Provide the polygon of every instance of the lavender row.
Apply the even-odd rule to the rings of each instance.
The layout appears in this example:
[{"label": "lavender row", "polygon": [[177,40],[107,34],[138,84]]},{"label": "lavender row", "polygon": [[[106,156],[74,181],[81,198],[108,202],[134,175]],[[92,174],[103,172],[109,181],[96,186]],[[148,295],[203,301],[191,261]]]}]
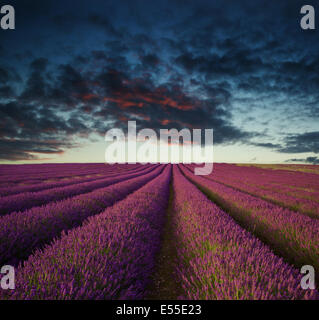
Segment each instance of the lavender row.
[{"label": "lavender row", "polygon": [[56,171],[57,168],[59,172],[60,171],[65,171],[84,170],[88,168],[95,168],[101,166],[101,163],[45,163],[41,164],[22,164],[16,165],[8,164],[4,164],[0,166],[0,176],[4,174],[11,173],[19,173],[21,174],[26,173],[30,174],[39,173],[47,173]]},{"label": "lavender row", "polygon": [[244,167],[236,165],[224,164],[216,164],[212,173],[209,177],[216,178],[225,178],[240,181],[247,185],[256,184],[256,178],[260,186],[279,192],[283,192],[282,188],[284,188],[286,192],[294,192],[302,197],[309,197],[318,195],[319,185],[317,174],[296,172],[297,171],[278,170],[274,170],[249,167]]},{"label": "lavender row", "polygon": [[[30,182],[37,183],[46,181],[49,179],[59,179],[70,178],[76,176],[80,177],[92,174],[104,173],[108,173],[114,171],[114,166],[102,164],[92,166],[86,165],[90,168],[77,168],[70,170],[64,170],[58,165],[52,168],[52,171],[48,172],[42,172],[40,173],[36,172],[32,173],[24,172],[21,173],[9,172],[5,175],[0,176],[0,180],[1,184],[6,183],[7,185],[11,183],[12,184],[16,185],[19,183],[26,183],[30,184]],[[133,168],[137,165],[125,165],[129,168]],[[35,169],[39,169],[38,165],[34,165]],[[0,168],[3,172],[3,167],[1,164]],[[116,167],[121,168],[124,166],[119,165]]]},{"label": "lavender row", "polygon": [[[255,171],[249,170],[245,167],[239,169],[235,168],[238,166],[232,166],[230,171],[230,165],[216,165],[212,174],[205,177],[229,186],[273,202],[312,217],[319,218],[319,190],[315,190],[309,191],[295,187],[291,184],[291,174],[285,172],[275,173],[269,169],[267,173],[254,170]],[[304,181],[310,181],[309,174],[299,174],[299,176],[303,178]],[[298,183],[301,183],[300,178]]]},{"label": "lavender row", "polygon": [[174,198],[173,207],[174,211],[173,220],[175,233],[178,249],[178,273],[186,299],[219,299],[223,300],[252,299],[278,299],[315,299],[319,297],[316,291],[302,289],[300,285],[301,275],[296,269],[286,263],[258,239],[235,223],[233,219],[214,204],[181,174],[178,168],[174,166],[174,176],[173,181]]},{"label": "lavender row", "polygon": [[[24,165],[12,165],[8,167],[7,165],[0,165],[0,173],[1,181],[4,177],[9,178],[15,176],[16,179],[20,178],[33,177],[37,178],[56,177],[63,177],[69,175],[74,175],[75,173],[82,174],[95,172],[100,171],[104,169],[109,170],[108,166],[104,164],[84,164],[80,166],[76,164],[53,164],[48,167],[45,165],[38,164],[36,165],[27,165],[30,167],[28,168]],[[48,169],[43,169],[43,166],[47,168]]]},{"label": "lavender row", "polygon": [[76,179],[73,177],[66,181],[61,181],[49,183],[47,182],[43,182],[38,184],[32,185],[26,185],[2,188],[0,188],[0,196],[7,196],[19,193],[26,192],[32,192],[43,191],[47,189],[55,188],[60,187],[86,182],[95,181],[103,179],[107,177],[118,175],[122,173],[132,173],[146,168],[142,166],[138,166],[130,169],[124,165],[121,167],[114,167],[113,170],[108,173],[107,172],[101,173],[95,173],[95,177]]},{"label": "lavender row", "polygon": [[71,230],[42,251],[38,250],[16,271],[16,289],[10,292],[6,291],[0,292],[0,298],[5,299],[133,299],[143,299],[152,272],[155,264],[155,257],[159,249],[161,234],[169,193],[169,184],[171,173],[171,167],[167,166],[160,176],[149,183],[123,200],[108,208],[102,213],[89,219],[83,226]]},{"label": "lavender row", "polygon": [[4,164],[0,166],[0,177],[7,175],[14,174],[20,174],[21,176],[24,174],[45,174],[58,171],[62,172],[86,169],[89,167],[91,168],[96,167],[96,164],[83,164],[69,163],[59,164],[56,163],[52,164],[28,164],[12,165]]},{"label": "lavender row", "polygon": [[308,217],[266,201],[255,197],[224,185],[195,175],[188,169],[181,165],[182,172],[192,181],[198,185],[220,206],[225,210],[246,228],[253,231],[256,235],[268,244],[277,252],[289,261],[299,267],[300,266],[309,264],[319,270],[319,220]]},{"label": "lavender row", "polygon": [[100,188],[131,178],[135,177],[139,175],[147,172],[153,169],[153,167],[147,166],[145,170],[131,173],[126,173],[126,172],[115,177],[107,177],[103,179],[96,181],[87,182],[79,183],[75,185],[60,187],[42,191],[36,192],[26,192],[21,194],[13,195],[6,197],[0,198],[0,215],[4,215],[16,211],[23,211],[33,207],[43,205],[48,203],[52,201],[57,201],[80,194],[90,192],[96,189]]},{"label": "lavender row", "polygon": [[85,218],[99,213],[108,206],[123,198],[130,193],[160,174],[163,169],[161,165],[147,174],[136,177],[93,192],[67,199],[63,201],[54,202],[42,207],[35,207],[22,213],[14,213],[0,218],[0,265],[7,263],[16,265],[21,260],[26,259],[34,249],[58,236],[62,230],[66,230],[79,225]]}]

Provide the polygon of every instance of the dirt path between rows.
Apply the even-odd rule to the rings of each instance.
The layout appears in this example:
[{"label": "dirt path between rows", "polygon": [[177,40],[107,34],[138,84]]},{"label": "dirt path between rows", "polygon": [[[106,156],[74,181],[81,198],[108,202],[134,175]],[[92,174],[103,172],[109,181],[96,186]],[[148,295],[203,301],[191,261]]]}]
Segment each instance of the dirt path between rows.
[{"label": "dirt path between rows", "polygon": [[158,255],[156,265],[157,267],[152,277],[151,285],[148,290],[149,293],[146,297],[147,300],[176,300],[184,294],[180,284],[176,273],[177,253],[177,244],[174,233],[173,217],[174,213],[173,208],[173,204],[174,194],[171,181],[169,203],[167,211],[166,220],[163,231],[162,240],[162,246]]}]

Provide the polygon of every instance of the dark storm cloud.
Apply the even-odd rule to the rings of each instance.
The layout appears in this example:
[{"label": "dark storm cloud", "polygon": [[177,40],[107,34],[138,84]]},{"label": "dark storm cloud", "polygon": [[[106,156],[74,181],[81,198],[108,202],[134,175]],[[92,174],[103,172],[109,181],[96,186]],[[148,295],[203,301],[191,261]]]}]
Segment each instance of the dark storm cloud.
[{"label": "dark storm cloud", "polygon": [[159,58],[156,54],[149,54],[142,56],[140,60],[143,67],[144,68],[154,68],[160,63],[160,59]]},{"label": "dark storm cloud", "polygon": [[319,158],[317,157],[309,157],[305,158],[295,158],[286,160],[285,162],[298,162],[309,163],[315,165],[319,164]]},{"label": "dark storm cloud", "polygon": [[[87,1],[24,1],[11,1],[17,8],[17,29],[14,34],[3,33],[0,55],[7,58],[0,62],[0,142],[1,158],[12,160],[31,159],[46,153],[60,153],[67,148],[75,146],[77,137],[89,137],[92,131],[103,135],[110,126],[125,128],[128,120],[137,120],[138,128],[213,128],[215,144],[239,143],[284,153],[318,152],[318,136],[316,132],[290,135],[273,136],[274,140],[268,140],[273,128],[271,119],[264,119],[264,111],[275,119],[281,116],[283,123],[294,117],[300,119],[302,129],[307,132],[307,119],[317,119],[319,104],[319,45],[315,32],[302,32],[299,26],[301,1],[296,0],[271,2],[265,0],[221,1],[133,1],[97,1],[89,5]],[[257,132],[253,126],[258,121],[264,125]],[[238,117],[251,126],[239,126]],[[267,141],[282,141],[281,145]],[[259,142],[252,142],[257,137]]]},{"label": "dark storm cloud", "polygon": [[41,139],[42,135],[44,138],[53,137],[59,137],[59,134],[63,133],[67,135],[75,134],[85,127],[78,123],[74,126],[72,115],[68,119],[64,119],[56,114],[54,108],[39,106],[33,106],[15,101],[14,102],[2,103],[0,105],[1,123],[0,136],[10,139],[23,139],[28,138],[36,140],[37,138]]},{"label": "dark storm cloud", "polygon": [[315,132],[309,132],[301,134],[289,136],[285,139],[285,146],[278,150],[283,153],[304,153],[308,152],[319,153],[319,131]]},{"label": "dark storm cloud", "polygon": [[90,14],[88,17],[88,21],[94,25],[101,28],[109,34],[115,37],[121,37],[121,33],[118,32],[114,27],[107,17],[99,15],[100,14]]},{"label": "dark storm cloud", "polygon": [[30,65],[31,73],[27,81],[24,89],[20,97],[23,101],[32,101],[37,100],[39,101],[45,97],[46,93],[47,82],[45,80],[45,70],[48,63],[47,59],[40,58],[32,61]]},{"label": "dark storm cloud", "polygon": [[48,64],[48,59],[43,58],[39,58],[34,60],[33,60],[30,66],[31,66],[31,68],[35,71],[40,72],[44,72]]},{"label": "dark storm cloud", "polygon": [[14,91],[11,86],[6,85],[4,86],[0,86],[0,96],[3,98],[9,98],[13,97],[15,93],[14,92]]},{"label": "dark storm cloud", "polygon": [[[284,138],[282,144],[266,143],[260,143],[250,142],[251,145],[264,148],[271,149],[277,152],[290,154],[305,153],[312,153],[319,154],[319,132],[308,132],[306,133],[289,135]],[[305,162],[312,162],[316,160],[316,157],[308,157],[303,159],[297,158],[287,160],[287,161],[298,162],[304,161]]]},{"label": "dark storm cloud", "polygon": [[[86,61],[102,60],[105,67],[94,72],[86,72],[78,70],[77,66],[69,64],[56,67],[53,75],[49,70],[50,62],[46,59],[40,58],[31,62],[28,76],[23,92],[13,101],[0,104],[0,111],[3,125],[0,130],[2,149],[2,159],[7,156],[7,160],[20,159],[25,155],[25,159],[34,159],[34,153],[61,153],[65,147],[74,146],[70,137],[88,135],[94,131],[102,135],[110,128],[104,124],[109,120],[113,120],[112,125],[126,129],[128,120],[137,120],[139,128],[147,127],[156,129],[163,128],[175,128],[179,130],[183,128],[215,128],[215,143],[227,143],[246,140],[252,135],[237,128],[231,124],[231,114],[224,106],[231,95],[225,88],[215,88],[206,86],[204,90],[207,94],[208,99],[202,99],[190,95],[184,92],[183,88],[175,83],[168,83],[157,85],[151,80],[144,77],[136,78],[129,73],[107,67],[116,67],[112,61],[108,63],[104,53],[93,51]],[[156,55],[152,56],[144,55],[149,65],[158,64]],[[72,116],[63,116],[55,111],[71,112]],[[49,148],[42,147],[47,141]],[[52,145],[48,142],[52,140],[56,141]]]},{"label": "dark storm cloud", "polygon": [[35,105],[35,108],[42,106],[53,106],[61,111],[70,110],[76,106],[80,98],[84,97],[90,93],[90,91],[87,86],[87,82],[80,70],[77,70],[77,66],[73,66],[69,64],[63,64],[53,67],[53,70],[47,70],[49,63],[46,59],[39,58],[31,62],[30,67],[30,73],[26,81],[24,89],[19,97],[19,101],[21,101]]},{"label": "dark storm cloud", "polygon": [[[56,92],[56,88],[49,86],[46,79],[39,70],[43,71],[45,67],[43,61],[37,60],[31,64],[30,75],[25,85],[25,88],[20,96],[14,96],[11,88],[7,86],[0,87],[0,160],[13,160],[34,159],[41,158],[41,154],[60,154],[67,148],[76,147],[77,143],[73,141],[73,136],[87,134],[88,129],[86,125],[79,120],[77,115],[70,113],[67,118],[57,114],[57,111],[63,110],[61,104],[53,96]],[[58,110],[56,105],[59,105]]]},{"label": "dark storm cloud", "polygon": [[270,149],[276,149],[281,148],[281,145],[280,144],[266,143],[252,143],[250,144],[258,147],[260,147]]},{"label": "dark storm cloud", "polygon": [[187,95],[179,86],[174,83],[167,83],[164,85],[156,86],[150,79],[138,78],[130,79],[128,75],[123,72],[119,72],[115,70],[109,70],[98,75],[96,79],[103,91],[104,96],[103,100],[107,102],[107,107],[104,108],[95,115],[105,116],[105,114],[111,110],[111,114],[118,120],[117,125],[121,127],[127,127],[127,120],[139,120],[139,127],[160,128],[175,128],[179,129],[186,128],[214,128],[215,132],[215,143],[227,143],[241,141],[254,135],[252,133],[248,133],[233,126],[231,122],[231,113],[223,106],[231,94],[225,89],[208,87],[205,91],[215,98],[201,99]]},{"label": "dark storm cloud", "polygon": [[21,79],[17,72],[14,68],[8,68],[0,65],[0,84],[6,84],[9,82],[14,81],[12,82],[17,82],[21,81]]},{"label": "dark storm cloud", "polygon": [[232,54],[226,54],[220,57],[219,55],[213,54],[207,57],[203,56],[194,57],[192,54],[183,54],[175,59],[176,63],[184,67],[188,71],[205,73],[209,77],[213,77],[217,75],[221,75],[238,76],[244,74],[255,74],[264,71],[265,67],[264,62],[258,57],[252,57],[249,50],[236,51],[232,51]]},{"label": "dark storm cloud", "polygon": [[305,161],[305,162],[315,164],[319,164],[319,158],[317,157],[307,157]]},{"label": "dark storm cloud", "polygon": [[43,157],[39,157],[39,154],[62,154],[65,149],[74,147],[76,146],[71,143],[59,141],[47,140],[40,141],[24,140],[2,140],[0,146],[0,160],[10,160],[14,161],[23,160],[36,160]]},{"label": "dark storm cloud", "polygon": [[8,82],[9,78],[9,73],[6,69],[0,68],[0,81],[1,83],[5,83]]}]

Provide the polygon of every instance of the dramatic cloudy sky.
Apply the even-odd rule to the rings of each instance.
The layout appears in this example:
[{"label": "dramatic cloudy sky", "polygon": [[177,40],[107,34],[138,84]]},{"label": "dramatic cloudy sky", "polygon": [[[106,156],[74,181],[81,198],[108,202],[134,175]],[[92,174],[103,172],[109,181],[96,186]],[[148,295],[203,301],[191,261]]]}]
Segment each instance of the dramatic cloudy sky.
[{"label": "dramatic cloudy sky", "polygon": [[104,134],[110,128],[127,126],[127,120],[136,120],[139,128],[214,128],[215,161],[236,162],[319,162],[319,43],[318,30],[303,31],[300,27],[300,8],[305,4],[313,4],[319,13],[319,4],[314,1],[280,0],[230,0],[158,1],[146,0],[76,0],[22,0],[14,1],[6,0],[4,4],[13,4],[16,10],[16,30],[0,31],[0,162],[75,162],[90,161],[103,162],[105,149]]}]

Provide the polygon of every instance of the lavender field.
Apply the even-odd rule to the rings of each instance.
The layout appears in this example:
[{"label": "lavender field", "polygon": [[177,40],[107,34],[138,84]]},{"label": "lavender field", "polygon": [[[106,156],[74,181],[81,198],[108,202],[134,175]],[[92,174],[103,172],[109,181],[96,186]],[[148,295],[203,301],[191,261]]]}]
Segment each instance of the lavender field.
[{"label": "lavender field", "polygon": [[195,165],[158,165],[54,164],[35,165],[0,165],[0,265],[11,265],[15,267],[15,290],[0,290],[0,299],[163,299],[228,299],[232,300],[249,299],[272,299],[279,300],[319,299],[318,290],[302,289],[300,268],[305,265],[311,265],[319,273],[319,166],[291,165],[257,165],[215,164],[213,172],[207,176],[194,176]]}]

